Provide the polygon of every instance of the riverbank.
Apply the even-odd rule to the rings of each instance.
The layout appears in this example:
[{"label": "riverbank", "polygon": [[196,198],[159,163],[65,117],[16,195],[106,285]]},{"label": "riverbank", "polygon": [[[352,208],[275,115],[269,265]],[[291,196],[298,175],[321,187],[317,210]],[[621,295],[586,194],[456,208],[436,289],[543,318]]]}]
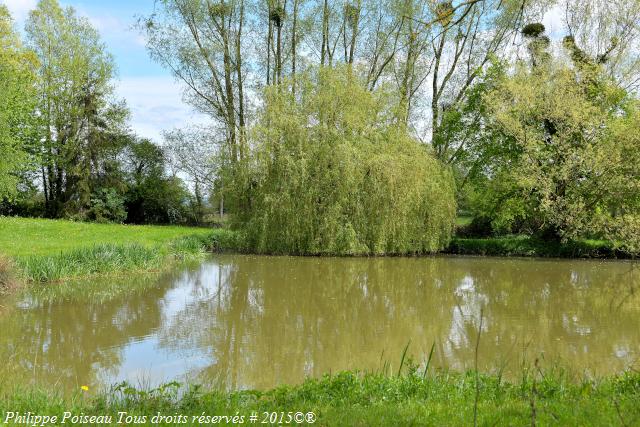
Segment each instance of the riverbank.
[{"label": "riverbank", "polygon": [[[495,375],[431,371],[425,376],[416,368],[409,368],[408,372],[399,376],[391,374],[344,372],[319,379],[308,379],[300,385],[279,387],[268,391],[208,391],[198,387],[182,388],[175,382],[156,389],[141,391],[122,384],[106,392],[79,389],[74,396],[65,398],[59,394],[40,390],[16,389],[1,395],[0,412],[4,420],[9,412],[63,417],[65,410],[73,415],[96,416],[111,416],[113,425],[117,424],[118,412],[126,412],[128,417],[143,417],[148,425],[154,415],[184,416],[185,425],[212,424],[213,420],[199,417],[215,416],[244,417],[244,424],[250,424],[251,414],[257,414],[259,423],[272,416],[286,420],[289,413],[294,417],[297,411],[315,419],[316,426],[472,425],[477,416],[477,425],[497,425],[632,426],[640,422],[640,373],[629,373],[597,380],[575,381],[558,372],[524,371],[520,382],[508,382]],[[216,424],[231,425],[232,421],[219,418]]]},{"label": "riverbank", "polygon": [[502,236],[504,237],[481,238],[467,238],[457,237],[453,239],[447,249],[442,253],[461,255],[496,256],[511,257],[509,256],[526,257],[575,258],[612,259],[633,259],[633,255],[618,248],[610,242],[598,240],[588,240],[570,241],[565,243],[545,241],[528,236]]},{"label": "riverbank", "polygon": [[[0,217],[0,291],[14,288],[21,282],[48,282],[69,278],[128,271],[151,271],[163,268],[171,261],[200,256],[207,252],[224,250],[246,252],[238,233],[225,229],[167,226],[138,226],[114,224],[102,224],[28,218]],[[630,254],[619,249],[609,242],[593,240],[586,240],[564,243],[544,241],[527,236],[507,236],[490,238],[470,238],[456,237],[443,252],[447,254],[490,256],[507,256],[578,258],[633,258]]]},{"label": "riverbank", "polygon": [[180,260],[199,256],[221,247],[221,243],[231,239],[229,230],[189,227],[163,226],[137,226],[114,224],[101,224],[54,220],[0,217],[0,286],[6,289],[16,287],[16,282],[47,282],[70,278],[127,271],[149,271],[162,269],[173,260]]}]

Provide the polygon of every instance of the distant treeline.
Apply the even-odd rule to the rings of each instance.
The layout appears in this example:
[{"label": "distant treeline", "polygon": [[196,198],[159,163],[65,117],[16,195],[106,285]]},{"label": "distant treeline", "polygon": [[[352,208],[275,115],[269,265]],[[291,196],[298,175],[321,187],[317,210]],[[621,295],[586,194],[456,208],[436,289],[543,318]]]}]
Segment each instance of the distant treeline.
[{"label": "distant treeline", "polygon": [[24,42],[14,27],[6,7],[0,6],[0,214],[132,223],[192,223],[201,221],[204,207],[200,193],[193,194],[176,172],[173,151],[163,149],[149,140],[135,135],[129,129],[129,112],[124,102],[116,99],[114,93],[115,64],[96,30],[87,19],[78,17],[73,9],[60,7],[56,0],[42,0],[30,15],[26,24]]}]

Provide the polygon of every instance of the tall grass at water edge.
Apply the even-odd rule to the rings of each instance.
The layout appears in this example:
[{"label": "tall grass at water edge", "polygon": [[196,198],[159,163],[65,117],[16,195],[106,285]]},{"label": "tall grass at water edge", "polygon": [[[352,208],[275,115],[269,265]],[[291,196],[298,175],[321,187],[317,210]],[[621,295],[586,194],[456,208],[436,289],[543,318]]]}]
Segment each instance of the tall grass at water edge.
[{"label": "tall grass at water edge", "polygon": [[134,243],[121,244],[115,243],[101,243],[48,255],[21,256],[14,258],[18,273],[23,279],[29,282],[48,282],[68,278],[127,271],[148,271],[161,269],[175,260],[186,260],[200,257],[212,250],[223,250],[233,243],[233,233],[227,230],[212,230],[207,234],[199,234],[183,236],[163,244],[158,244],[150,246]]}]

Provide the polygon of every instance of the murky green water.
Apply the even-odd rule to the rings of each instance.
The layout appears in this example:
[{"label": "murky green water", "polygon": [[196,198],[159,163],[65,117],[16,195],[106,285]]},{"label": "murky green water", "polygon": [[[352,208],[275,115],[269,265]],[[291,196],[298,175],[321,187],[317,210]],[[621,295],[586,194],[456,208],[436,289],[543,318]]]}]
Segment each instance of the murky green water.
[{"label": "murky green water", "polygon": [[[517,376],[523,363],[539,358],[543,366],[558,364],[571,368],[574,372],[601,375],[640,365],[640,265],[630,262],[600,262],[456,257],[349,259],[234,256],[216,256],[200,265],[180,269],[127,295],[96,300],[89,294],[61,299],[28,296],[0,302],[0,355],[5,375],[14,378],[16,383],[52,385],[67,391],[81,385],[108,384],[124,380],[143,385],[176,379],[218,384],[230,388],[265,388],[345,369],[379,370],[387,362],[397,369],[403,348],[410,341],[409,352],[417,362],[422,362],[435,342],[433,365],[459,369],[472,368],[481,309],[483,316],[478,362],[483,370],[504,369],[507,375]],[[122,277],[109,280],[130,282],[141,279]]]}]

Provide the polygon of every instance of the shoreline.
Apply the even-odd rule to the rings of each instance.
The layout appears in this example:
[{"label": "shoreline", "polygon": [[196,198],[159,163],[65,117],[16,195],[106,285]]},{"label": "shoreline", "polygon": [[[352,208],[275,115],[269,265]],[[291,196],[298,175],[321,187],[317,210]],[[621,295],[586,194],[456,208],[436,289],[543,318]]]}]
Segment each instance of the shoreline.
[{"label": "shoreline", "polygon": [[315,254],[299,255],[258,253],[239,249],[237,233],[226,229],[214,229],[207,235],[187,235],[163,244],[149,247],[133,243],[123,244],[96,244],[52,255],[36,255],[24,257],[11,257],[4,254],[0,268],[0,291],[6,293],[30,284],[55,284],[66,280],[115,275],[126,273],[162,272],[172,267],[175,263],[198,258],[213,253],[230,253],[261,256],[287,256],[317,258],[377,258],[381,257],[394,258],[416,258],[432,256],[462,256],[512,258],[529,258],[579,260],[638,260],[635,256],[611,246],[601,244],[593,245],[578,243],[547,245],[543,242],[521,237],[511,238],[454,238],[448,247],[439,252],[428,254],[345,255]]},{"label": "shoreline", "polygon": [[[224,228],[182,228],[170,235],[162,234],[169,230],[162,227],[110,225],[61,221],[35,220],[5,217],[6,227],[11,227],[10,220],[17,224],[19,231],[2,236],[8,245],[23,245],[23,249],[9,247],[0,256],[0,292],[7,293],[28,285],[37,283],[52,284],[65,280],[126,273],[164,271],[178,261],[201,257],[209,253],[231,253],[275,256],[288,254],[270,254],[247,250],[241,233]],[[540,258],[614,260],[636,260],[635,256],[620,249],[610,242],[591,240],[572,241],[564,243],[548,242],[528,236],[511,236],[482,238],[454,237],[445,249],[427,254],[296,254],[288,256],[319,257],[414,257],[460,255],[465,256],[485,256],[509,258]],[[39,239],[42,232],[49,233],[47,227],[58,227],[63,230],[54,235],[31,252],[26,251],[28,242],[11,243],[20,239]],[[68,236],[73,236],[71,243]]]},{"label": "shoreline", "polygon": [[505,237],[478,238],[454,237],[449,245],[442,253],[456,255],[490,256],[507,258],[512,257],[530,257],[566,259],[633,260],[637,257],[616,247],[609,242],[595,241],[571,241],[566,243],[554,242],[548,242],[526,236],[507,236]]},{"label": "shoreline", "polygon": [[37,255],[13,257],[4,254],[0,266],[0,291],[10,292],[28,285],[39,284],[54,284],[69,280],[130,273],[163,272],[177,263],[196,259],[217,250],[222,235],[227,234],[226,230],[212,230],[208,235],[198,234],[188,235],[153,246],[146,246],[135,243],[98,243],[50,255]]}]

